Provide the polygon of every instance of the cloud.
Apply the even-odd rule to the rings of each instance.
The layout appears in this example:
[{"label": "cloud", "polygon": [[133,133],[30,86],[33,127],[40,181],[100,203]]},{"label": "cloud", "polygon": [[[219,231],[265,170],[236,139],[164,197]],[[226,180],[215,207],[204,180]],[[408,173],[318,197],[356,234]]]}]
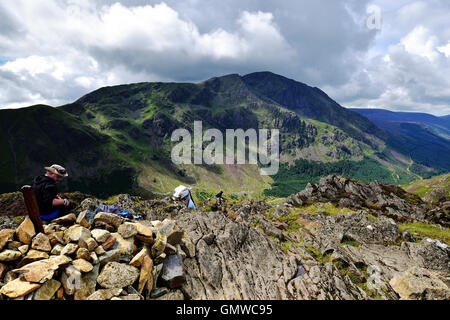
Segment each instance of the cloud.
[{"label": "cloud", "polygon": [[[449,72],[450,47],[449,4],[445,0],[392,2],[387,0],[291,1],[215,0],[209,1],[187,0],[123,0],[119,2],[111,0],[16,0],[0,6],[0,50],[0,107],[15,107],[41,103],[59,105],[73,101],[85,94],[102,86],[145,81],[199,81],[229,73],[245,74],[257,71],[268,70],[321,88],[342,105],[356,107],[378,107],[399,110],[427,111],[437,114],[450,113],[449,82],[445,75]],[[371,4],[381,7],[382,30],[367,29],[367,9]]]}]

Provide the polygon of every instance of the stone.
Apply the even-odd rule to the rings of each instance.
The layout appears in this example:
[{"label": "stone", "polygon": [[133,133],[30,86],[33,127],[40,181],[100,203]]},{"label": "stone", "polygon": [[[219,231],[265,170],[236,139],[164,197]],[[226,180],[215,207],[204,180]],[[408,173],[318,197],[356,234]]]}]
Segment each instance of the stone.
[{"label": "stone", "polygon": [[101,265],[105,264],[109,262],[118,262],[120,259],[120,251],[116,249],[107,252],[99,257],[99,262]]},{"label": "stone", "polygon": [[195,257],[196,253],[196,249],[195,246],[190,239],[184,238],[183,238],[180,247],[181,245],[181,247],[188,257],[192,258]]},{"label": "stone", "polygon": [[138,233],[137,228],[135,224],[127,223],[120,225],[118,229],[118,233],[125,239],[126,239],[130,238],[134,236]]},{"label": "stone", "polygon": [[3,249],[7,242],[13,240],[14,234],[15,234],[15,230],[11,229],[2,229],[4,230],[0,230],[0,251]]},{"label": "stone", "polygon": [[152,247],[152,256],[155,257],[159,256],[162,252],[163,253],[167,242],[167,238],[165,234],[159,231],[158,231],[156,239],[154,244]]},{"label": "stone", "polygon": [[113,288],[109,289],[101,289],[96,291],[87,298],[87,300],[109,300],[120,295],[122,291],[122,289],[120,288]]},{"label": "stone", "polygon": [[110,232],[106,230],[100,229],[95,229],[91,231],[92,238],[93,237],[98,243],[102,243],[106,241],[110,236]]},{"label": "stone", "polygon": [[58,281],[53,279],[49,279],[51,280],[46,281],[40,288],[35,291],[33,296],[33,300],[50,300],[56,293],[61,286],[61,283]]},{"label": "stone", "polygon": [[94,218],[94,223],[101,222],[114,226],[116,228],[117,228],[122,224],[123,220],[121,217],[115,214],[102,212],[100,212],[96,214]]},{"label": "stone", "polygon": [[154,240],[153,237],[144,236],[139,234],[138,234],[134,237],[136,238],[144,243],[149,244],[153,244]]},{"label": "stone", "polygon": [[84,248],[80,248],[77,250],[76,257],[78,259],[82,259],[86,260],[86,261],[90,259],[90,253],[88,249]]},{"label": "stone", "polygon": [[111,299],[112,300],[122,300],[135,301],[142,300],[141,296],[138,294],[128,294],[130,295],[123,296],[119,298],[116,297]]},{"label": "stone", "polygon": [[0,253],[0,262],[5,262],[14,261],[18,259],[22,256],[21,252],[14,250],[4,250],[4,251]]},{"label": "stone", "polygon": [[30,263],[26,265],[21,268],[13,270],[13,272],[18,273],[20,278],[30,282],[37,283],[43,283],[53,277],[55,271],[61,266],[70,263],[71,259],[65,256],[51,256],[50,258]]},{"label": "stone", "polygon": [[5,275],[4,274],[3,283],[5,284],[10,282],[18,278],[16,274],[12,271],[7,271]]},{"label": "stone", "polygon": [[34,237],[36,233],[35,230],[34,226],[32,222],[29,217],[26,217],[16,230],[16,235],[18,240],[23,243],[28,245],[31,244],[32,237]]},{"label": "stone", "polygon": [[167,255],[172,255],[176,253],[177,251],[176,247],[175,247],[169,243],[167,243],[165,248],[164,253]]},{"label": "stone", "polygon": [[62,251],[65,248],[60,244],[56,244],[53,248],[51,252],[52,255],[60,255]]},{"label": "stone", "polygon": [[185,298],[183,294],[180,290],[173,290],[175,291],[171,291],[155,299],[160,300],[176,301],[185,300]]},{"label": "stone", "polygon": [[103,255],[106,251],[104,250],[102,246],[100,246],[95,249],[95,253],[99,256]]},{"label": "stone", "polygon": [[[149,287],[152,288],[153,284],[152,270],[153,266],[153,262],[151,258],[147,255],[145,255],[143,259],[139,277],[138,290],[139,294],[143,294],[142,293],[145,287]],[[152,282],[148,285],[147,286],[148,281]]]},{"label": "stone", "polygon": [[7,272],[8,271],[8,267],[5,264],[1,263],[0,264],[0,280],[3,279],[3,278]]},{"label": "stone", "polygon": [[85,240],[81,238],[80,238],[78,242],[78,244],[79,248],[83,248],[87,249],[88,247],[88,246]]},{"label": "stone", "polygon": [[116,242],[116,237],[115,237],[112,235],[110,235],[108,239],[102,244],[102,248],[106,251],[112,247]]},{"label": "stone", "polygon": [[14,250],[18,249],[24,245],[21,242],[17,241],[13,241],[15,240],[8,242],[6,247],[8,248],[6,249]]},{"label": "stone", "polygon": [[164,260],[163,265],[163,271],[162,269],[161,279],[166,286],[172,289],[180,287],[184,283],[186,279],[185,273],[181,257],[178,255],[170,255]]},{"label": "stone", "polygon": [[78,245],[73,243],[69,243],[63,248],[60,254],[60,255],[64,255],[68,256],[71,255],[77,251],[78,247]]},{"label": "stone", "polygon": [[29,248],[29,245],[23,245],[19,247],[18,246],[18,250],[22,253],[22,255],[26,254]]},{"label": "stone", "polygon": [[83,200],[80,205],[81,210],[86,210],[93,211],[98,207],[99,203],[96,199],[91,198],[87,198]]},{"label": "stone", "polygon": [[170,291],[167,288],[163,287],[159,288],[155,288],[154,291],[153,289],[150,295],[150,298],[155,299],[160,297],[168,293]]},{"label": "stone", "polygon": [[79,225],[74,225],[64,231],[64,239],[66,243],[73,242],[78,242],[81,237],[84,241],[91,237],[91,232],[86,228]]},{"label": "stone", "polygon": [[397,292],[402,300],[450,300],[450,289],[443,281],[426,269],[418,267],[413,267],[409,269],[391,279],[390,282],[391,287]]},{"label": "stone", "polygon": [[92,238],[90,238],[86,240],[87,248],[89,251],[93,251],[94,250],[98,247],[98,243]]},{"label": "stone", "polygon": [[81,281],[79,286],[76,290],[74,296],[74,300],[86,300],[90,295],[94,293],[96,288],[98,275],[99,275],[100,265],[98,264],[93,267],[93,268],[90,272],[82,274],[81,277]]},{"label": "stone", "polygon": [[50,240],[52,247],[58,243],[64,245],[66,244],[63,238],[64,238],[64,233],[63,231],[59,231],[49,234],[48,236]]},{"label": "stone", "polygon": [[97,254],[95,252],[91,252],[90,255],[90,259],[94,265],[99,263],[99,260]]},{"label": "stone", "polygon": [[149,255],[149,249],[146,247],[145,247],[137,254],[136,254],[129,264],[135,267],[140,267],[144,258],[144,257]]},{"label": "stone", "polygon": [[67,215],[66,215],[56,219],[52,220],[52,223],[60,225],[69,225],[74,224],[74,223],[76,220],[76,215],[72,213]]},{"label": "stone", "polygon": [[89,262],[84,259],[77,259],[73,261],[72,260],[72,265],[78,268],[81,272],[85,273],[89,272],[93,269],[93,265]]},{"label": "stone", "polygon": [[87,210],[83,210],[85,211],[80,212],[77,218],[76,219],[76,223],[86,228],[90,228],[91,226],[91,225],[86,219],[86,213],[87,215],[89,211]]},{"label": "stone", "polygon": [[32,249],[30,250],[29,250],[27,254],[22,260],[20,263],[22,266],[30,263],[33,262],[49,258],[49,256],[47,252],[40,251]]},{"label": "stone", "polygon": [[37,250],[41,251],[50,252],[52,249],[48,236],[42,233],[38,233],[32,240],[31,248]]},{"label": "stone", "polygon": [[139,270],[135,267],[120,263],[116,262],[108,262],[103,269],[100,274],[97,280],[98,284],[102,287],[107,289],[114,288],[122,288],[133,284],[138,278],[140,274]]},{"label": "stone", "polygon": [[9,297],[10,298],[16,298],[24,296],[36,290],[42,286],[39,284],[21,280],[21,279],[18,278],[14,280],[9,282],[0,289],[0,293],[5,295]]},{"label": "stone", "polygon": [[76,290],[81,288],[81,281],[82,277],[81,272],[78,268],[72,265],[67,266],[61,276],[61,282],[64,289],[64,292],[68,295],[74,295]]},{"label": "stone", "polygon": [[137,229],[137,233],[142,236],[147,237],[153,237],[153,231],[148,227],[140,223],[135,223],[135,225]]},{"label": "stone", "polygon": [[113,233],[112,236],[115,237],[118,245],[117,248],[120,252],[122,254],[128,255],[133,254],[134,237],[133,239],[133,237],[126,239],[125,239],[118,233]]}]

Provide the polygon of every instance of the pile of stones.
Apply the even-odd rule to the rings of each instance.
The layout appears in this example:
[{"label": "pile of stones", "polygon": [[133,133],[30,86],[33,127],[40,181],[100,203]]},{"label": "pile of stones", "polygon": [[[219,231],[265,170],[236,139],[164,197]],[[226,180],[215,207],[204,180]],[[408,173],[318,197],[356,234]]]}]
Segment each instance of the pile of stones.
[{"label": "pile of stones", "polygon": [[116,214],[101,212],[94,215],[92,211],[86,210],[77,214],[73,213],[54,220],[44,226],[44,233],[38,233],[30,219],[26,216],[17,229],[0,229],[0,299],[37,300],[61,299],[66,300],[134,300],[157,299],[184,299],[183,293],[179,289],[185,281],[185,273],[183,265],[183,259],[193,254],[194,246],[174,220],[139,221],[126,219]]}]

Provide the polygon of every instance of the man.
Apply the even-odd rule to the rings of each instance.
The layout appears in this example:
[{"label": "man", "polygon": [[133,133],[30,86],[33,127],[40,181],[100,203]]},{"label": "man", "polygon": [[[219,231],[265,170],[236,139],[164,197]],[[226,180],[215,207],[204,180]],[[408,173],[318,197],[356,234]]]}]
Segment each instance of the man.
[{"label": "man", "polygon": [[33,186],[41,216],[41,220],[45,221],[54,219],[57,217],[67,213],[70,205],[70,202],[66,199],[62,199],[57,193],[57,189],[56,184],[68,175],[65,168],[59,165],[55,164],[49,167],[45,167],[46,173],[43,175],[38,176],[34,179]]}]

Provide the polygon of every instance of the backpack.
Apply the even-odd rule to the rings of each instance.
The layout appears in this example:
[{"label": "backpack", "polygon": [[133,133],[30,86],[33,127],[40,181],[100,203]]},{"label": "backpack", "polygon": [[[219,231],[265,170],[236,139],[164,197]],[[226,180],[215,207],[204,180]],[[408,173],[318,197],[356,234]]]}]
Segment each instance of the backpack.
[{"label": "backpack", "polygon": [[173,199],[183,201],[188,208],[191,208],[197,210],[198,208],[195,204],[191,194],[190,189],[182,185],[181,185],[174,189]]}]

